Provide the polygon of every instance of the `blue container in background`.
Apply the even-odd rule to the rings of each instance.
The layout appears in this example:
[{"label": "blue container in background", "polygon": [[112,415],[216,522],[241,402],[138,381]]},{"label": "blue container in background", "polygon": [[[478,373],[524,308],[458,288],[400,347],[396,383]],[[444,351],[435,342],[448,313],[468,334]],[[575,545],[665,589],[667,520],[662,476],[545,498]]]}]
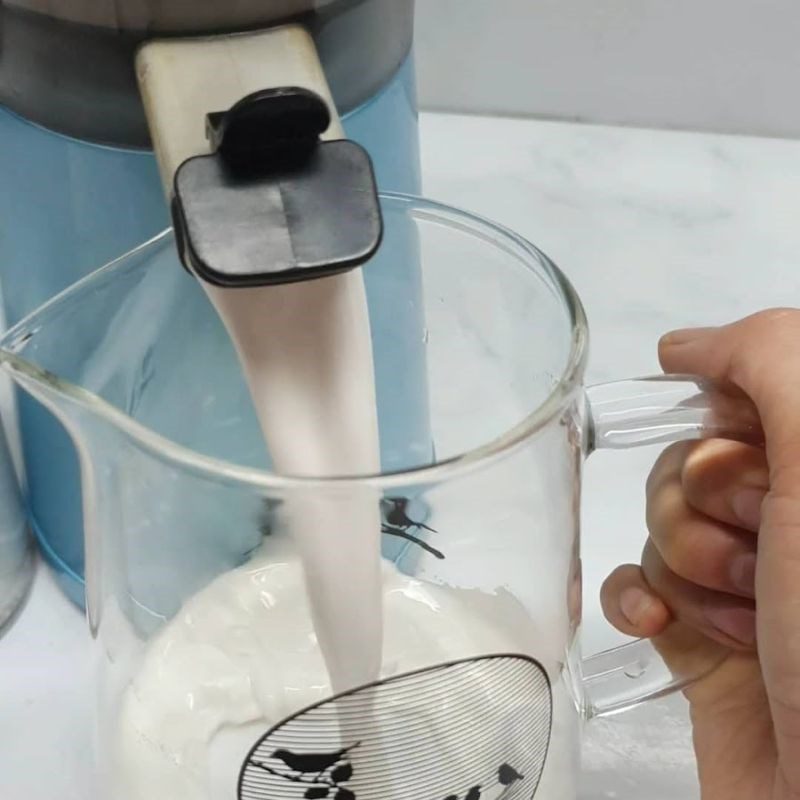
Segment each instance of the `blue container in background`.
[{"label": "blue container in background", "polygon": [[[93,144],[44,129],[0,107],[0,277],[7,321],[12,324],[84,275],[162,231],[169,223],[156,164],[151,152]],[[415,232],[394,232],[365,274],[368,293],[379,286],[394,299],[391,307],[372,317],[373,336],[381,353],[392,355],[376,365],[379,419],[403,419],[408,424],[401,430],[380,424],[383,469],[396,470],[430,461],[432,445],[426,404],[424,342],[419,340],[422,294]],[[77,604],[83,601],[84,550],[79,467],[76,451],[67,434],[47,410],[25,395],[18,398],[30,522],[47,561],[53,566],[64,590]],[[381,190],[420,194],[420,175],[413,58],[408,54],[400,67],[367,100],[342,117],[348,136],[362,144],[372,156]],[[398,557],[402,548],[389,542],[386,556]],[[400,404],[406,409],[402,415],[392,410]],[[391,294],[385,291],[386,281],[392,284]],[[0,471],[5,457],[0,449]]]}]

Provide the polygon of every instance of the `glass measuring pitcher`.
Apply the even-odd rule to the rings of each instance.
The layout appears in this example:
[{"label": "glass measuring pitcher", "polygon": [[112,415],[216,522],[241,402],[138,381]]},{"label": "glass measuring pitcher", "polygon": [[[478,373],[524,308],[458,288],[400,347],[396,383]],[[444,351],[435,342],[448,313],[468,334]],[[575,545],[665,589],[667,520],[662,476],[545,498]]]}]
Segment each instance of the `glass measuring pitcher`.
[{"label": "glass measuring pitcher", "polygon": [[[581,721],[629,707],[684,685],[723,654],[673,652],[668,665],[650,643],[640,642],[582,661],[580,648],[579,504],[582,460],[594,449],[706,436],[757,437],[757,421],[747,403],[682,377],[641,380],[583,389],[588,330],[579,299],[554,264],[525,240],[482,219],[423,200],[388,195],[382,199],[386,230],[412,229],[424,280],[420,309],[396,308],[425,320],[417,335],[426,346],[428,398],[437,459],[398,473],[313,479],[280,476],[264,470],[265,448],[232,347],[199,285],[178,266],[171,234],[163,235],[85,279],[15,327],[0,341],[0,361],[18,383],[64,423],[80,452],[87,549],[87,610],[98,654],[98,795],[109,800],[262,800],[297,798],[344,800],[477,800],[483,798],[571,800],[575,797]],[[309,580],[285,519],[287,508],[306,505],[329,511],[321,522],[346,550],[347,519],[336,513],[356,496],[371,498],[380,509],[382,650],[374,680],[333,694],[306,597]],[[378,370],[379,391],[392,392],[392,371]],[[336,573],[344,592],[349,581],[345,560]],[[381,270],[380,255],[364,269]]]}]

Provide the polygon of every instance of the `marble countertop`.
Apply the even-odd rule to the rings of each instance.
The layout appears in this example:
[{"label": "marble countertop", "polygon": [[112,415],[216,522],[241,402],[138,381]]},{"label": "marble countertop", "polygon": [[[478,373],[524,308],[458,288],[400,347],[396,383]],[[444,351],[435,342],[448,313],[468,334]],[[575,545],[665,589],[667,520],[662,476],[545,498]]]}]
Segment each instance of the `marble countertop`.
[{"label": "marble countertop", "polygon": [[[725,322],[770,305],[800,305],[800,231],[795,218],[800,202],[800,142],[599,127],[535,121],[426,114],[421,120],[426,195],[480,213],[517,230],[541,247],[565,271],[583,297],[592,328],[591,383],[657,372],[655,345],[659,334],[673,327]],[[48,573],[40,568],[31,598],[15,626],[0,642],[0,796],[6,800],[88,800],[91,687],[88,638],[81,614],[62,598]],[[672,698],[587,727],[583,800],[691,800],[698,797],[683,699]],[[656,453],[647,449],[629,453],[597,454],[587,464],[584,506],[584,557],[586,581],[585,651],[590,652],[619,641],[603,622],[595,599],[603,575],[622,560],[635,560],[643,539],[643,481]]]}]

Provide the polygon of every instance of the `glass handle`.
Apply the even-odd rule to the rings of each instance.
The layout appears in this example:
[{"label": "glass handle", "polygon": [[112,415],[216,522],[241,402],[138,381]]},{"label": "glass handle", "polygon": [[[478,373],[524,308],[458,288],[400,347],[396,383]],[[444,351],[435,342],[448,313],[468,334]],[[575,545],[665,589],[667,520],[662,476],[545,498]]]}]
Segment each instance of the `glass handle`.
[{"label": "glass handle", "polygon": [[[757,411],[750,400],[737,389],[716,384],[697,377],[667,375],[598,385],[587,389],[586,453],[601,449],[622,449],[645,445],[711,438],[725,438],[756,444],[763,444],[763,436]],[[681,689],[712,671],[726,655],[727,650],[676,624],[656,641],[638,640],[587,658],[583,663],[587,716],[591,718],[613,714]]]}]

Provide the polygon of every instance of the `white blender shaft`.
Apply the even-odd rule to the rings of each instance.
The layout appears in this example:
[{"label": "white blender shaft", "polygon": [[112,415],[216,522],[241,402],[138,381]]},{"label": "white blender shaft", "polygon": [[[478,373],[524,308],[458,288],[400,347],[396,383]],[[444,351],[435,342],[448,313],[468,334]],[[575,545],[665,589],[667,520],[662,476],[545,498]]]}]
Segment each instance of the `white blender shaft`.
[{"label": "white blender shaft", "polygon": [[[322,139],[342,138],[344,133],[311,37],[301,26],[285,26],[257,33],[202,38],[152,41],[141,48],[137,61],[137,73],[166,195],[171,199],[175,172],[187,159],[210,152],[205,125],[205,114],[228,109],[243,97],[270,87],[293,86],[314,91],[330,105],[331,123]],[[306,284],[264,287],[264,301],[274,314],[266,316],[262,307],[258,319],[247,320],[250,292],[204,285],[216,305],[232,312],[224,314],[243,329],[229,332],[238,343],[245,327],[259,325],[262,332],[262,356],[269,359],[276,375],[297,375],[299,362],[314,355],[321,360],[317,366],[306,364],[306,376],[327,374],[326,348],[303,347],[302,338],[287,337],[283,326],[293,319],[326,315],[324,308],[349,308],[346,319],[331,319],[331,343],[342,339],[359,346],[358,356],[350,352],[349,363],[358,362],[352,376],[345,376],[316,400],[321,405],[315,421],[322,426],[338,408],[336,431],[317,429],[312,418],[305,433],[316,443],[323,439],[330,443],[329,456],[315,467],[316,474],[367,474],[379,471],[377,417],[369,319],[362,271],[354,270]],[[271,442],[290,433],[273,427],[271,419],[260,420]],[[303,466],[287,454],[286,463],[275,464],[280,471],[291,474]],[[280,448],[282,452],[303,453],[298,440],[294,447]],[[351,327],[348,332],[340,329],[344,323]],[[296,430],[290,434],[296,438],[302,433]]]},{"label": "white blender shaft", "polygon": [[[246,288],[222,288],[202,282],[237,348],[276,471],[283,474],[311,477],[376,474],[381,466],[371,331],[363,274],[359,268],[342,273],[304,282]],[[322,139],[341,139],[344,133],[311,37],[301,26],[284,26],[253,34],[157,41],[144,45],[137,58],[137,74],[167,197],[172,198],[174,175],[190,159],[211,152],[205,123],[207,114],[225,111],[247,96],[270,88],[293,87],[312,91],[328,103],[332,121]],[[335,692],[375,680],[381,665],[382,636],[379,496],[370,488],[347,489],[337,492],[307,491],[287,496],[280,513],[299,548],[309,586],[314,624]],[[359,591],[341,592],[341,580],[344,575]],[[231,243],[238,237],[235,224],[229,234]],[[314,207],[308,213],[326,213]]]}]

